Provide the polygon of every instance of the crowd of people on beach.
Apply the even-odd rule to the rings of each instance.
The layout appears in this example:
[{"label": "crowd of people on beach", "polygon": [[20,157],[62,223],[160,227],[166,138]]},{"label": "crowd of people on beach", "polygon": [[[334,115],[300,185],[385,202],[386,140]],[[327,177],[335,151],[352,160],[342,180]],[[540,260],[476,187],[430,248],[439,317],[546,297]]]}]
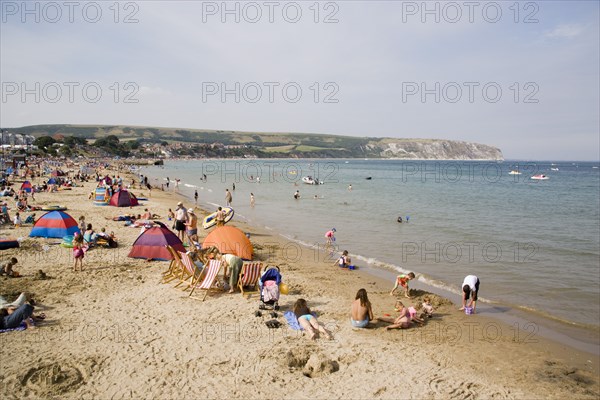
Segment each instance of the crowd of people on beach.
[{"label": "crowd of people on beach", "polygon": [[[198,235],[198,218],[195,207],[186,208],[180,200],[174,210],[168,209],[167,220],[172,222],[171,228],[175,231],[182,243],[189,243],[188,252],[200,275],[212,258],[221,261],[223,268],[223,288],[234,294],[236,290],[244,260],[235,254],[221,253],[216,247],[202,248]],[[350,323],[353,328],[362,329],[382,323],[387,324],[386,329],[406,329],[414,325],[422,326],[428,319],[433,317],[434,310],[429,297],[425,297],[416,304],[411,305],[399,300],[395,304],[396,317],[388,314],[375,318],[372,305],[365,289],[361,288],[356,294],[350,308]],[[17,227],[23,224],[19,212],[33,209],[28,205],[28,196],[35,200],[34,193],[44,190],[52,191],[55,185],[75,185],[74,180],[85,182],[92,179],[89,174],[78,173],[75,177],[67,179],[61,178],[50,185],[45,181],[41,186],[34,186],[31,191],[20,190],[16,191],[6,182],[0,194],[14,197],[16,212],[14,220],[10,219],[6,202],[2,203],[1,218]],[[114,233],[107,234],[105,227],[97,233],[82,215],[78,221],[81,233],[73,236],[73,271],[84,271],[83,261],[87,249],[97,245],[100,240],[116,245]],[[299,325],[307,334],[310,339],[315,339],[321,335],[331,339],[333,335],[318,320],[315,312],[310,310],[307,299],[298,299],[294,304],[292,309]],[[16,307],[5,307],[0,322],[0,328],[9,328],[25,322],[28,326],[33,313],[33,305],[20,300]],[[462,309],[474,314],[480,282],[476,276],[470,275],[463,281]],[[120,175],[109,175],[96,172],[95,177],[98,187],[105,187],[113,193],[135,187],[135,178],[127,186]],[[109,219],[113,221],[124,221],[127,225],[142,226],[142,233],[154,219],[161,218],[146,207],[143,214],[124,214]],[[416,277],[413,272],[397,275],[393,288],[389,294],[393,296],[398,289],[402,288],[407,299],[411,299],[409,282]],[[19,262],[14,257],[0,265],[0,275],[15,277],[21,275],[13,267]],[[344,250],[334,264],[340,268],[355,269],[348,250]],[[215,226],[220,227],[225,224],[226,212],[220,205],[214,213]],[[325,233],[326,248],[332,250],[336,239],[336,228],[332,228]],[[232,207],[234,186],[231,191],[225,188],[225,207]],[[152,188],[147,176],[140,175],[139,180],[140,187]],[[194,190],[194,203],[198,205],[198,191]],[[254,194],[250,193],[250,206],[255,204]],[[35,222],[35,213],[32,221],[28,218],[25,223]],[[299,199],[300,195],[297,189],[294,198]],[[170,180],[167,178],[166,185],[168,191]],[[179,185],[179,179],[175,179],[177,189]]]}]

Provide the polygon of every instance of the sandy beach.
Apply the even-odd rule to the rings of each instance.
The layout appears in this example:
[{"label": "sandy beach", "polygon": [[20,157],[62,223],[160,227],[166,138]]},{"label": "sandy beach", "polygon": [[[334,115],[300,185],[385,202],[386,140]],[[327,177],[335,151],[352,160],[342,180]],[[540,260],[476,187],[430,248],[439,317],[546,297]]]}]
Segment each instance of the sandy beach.
[{"label": "sandy beach", "polygon": [[[389,295],[392,284],[358,270],[352,271],[336,268],[328,255],[289,242],[275,234],[233,220],[229,223],[249,233],[258,259],[269,265],[278,265],[291,293],[280,296],[279,329],[269,329],[265,324],[271,315],[255,316],[260,296],[255,292],[247,296],[219,292],[209,295],[204,302],[190,298],[172,283],[159,283],[168,263],[126,257],[141,229],[105,219],[124,213],[142,213],[146,206],[166,223],[167,210],[183,200],[185,207],[193,207],[193,202],[172,192],[132,190],[152,197],[134,209],[96,206],[87,198],[96,185],[94,181],[69,191],[36,194],[36,205],[64,204],[75,219],[82,215],[98,230],[103,227],[116,234],[120,246],[115,249],[92,249],[86,253],[83,272],[72,272],[72,250],[59,247],[60,239],[28,238],[31,226],[9,229],[2,225],[2,237],[24,238],[20,248],[1,251],[0,261],[17,256],[20,278],[0,277],[0,295],[11,301],[22,292],[31,293],[37,303],[35,312],[44,312],[47,318],[31,330],[1,333],[0,397],[7,399],[39,398],[92,399],[150,398],[163,399],[204,398],[316,398],[395,399],[582,398],[597,399],[600,395],[599,358],[538,336],[531,326],[510,326],[481,315],[465,315],[449,300],[432,294],[435,315],[422,327],[387,331],[384,323],[372,323],[369,329],[353,330],[349,322],[350,305],[358,289],[366,288],[376,316],[394,314],[395,297]],[[305,298],[321,323],[334,333],[334,340],[311,340],[288,327],[282,315],[299,298]],[[417,290],[407,304],[417,305],[427,293]],[[49,279],[38,279],[35,274],[42,269]],[[209,232],[200,230],[201,241]],[[207,213],[198,209],[199,219]]]}]

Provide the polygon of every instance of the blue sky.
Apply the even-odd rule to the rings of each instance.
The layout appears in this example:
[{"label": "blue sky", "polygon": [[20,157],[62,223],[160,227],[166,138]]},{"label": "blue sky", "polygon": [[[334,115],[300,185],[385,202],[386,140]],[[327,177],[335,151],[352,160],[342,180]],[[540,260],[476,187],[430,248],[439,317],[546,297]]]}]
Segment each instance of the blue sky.
[{"label": "blue sky", "polygon": [[61,2],[28,2],[26,11],[22,2],[3,1],[0,30],[0,79],[2,83],[0,126],[5,127],[54,123],[99,124],[123,124],[208,129],[280,132],[306,132],[381,137],[439,138],[479,142],[500,147],[507,159],[594,160],[600,159],[599,1],[476,2],[393,2],[389,1],[287,2],[228,2],[225,10],[222,2],[173,2],[150,1],[122,2],[76,2],[71,10]]}]

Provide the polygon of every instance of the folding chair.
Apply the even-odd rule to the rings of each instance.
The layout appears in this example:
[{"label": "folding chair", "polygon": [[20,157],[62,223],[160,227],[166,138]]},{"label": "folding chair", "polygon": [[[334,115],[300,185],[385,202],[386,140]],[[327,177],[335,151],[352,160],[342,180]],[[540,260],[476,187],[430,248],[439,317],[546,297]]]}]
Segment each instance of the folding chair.
[{"label": "folding chair", "polygon": [[257,292],[256,288],[258,284],[258,279],[260,278],[262,266],[263,266],[262,262],[245,262],[242,267],[238,281],[238,286],[241,292],[242,296],[244,295],[244,287],[253,287]]},{"label": "folding chair", "polygon": [[179,283],[187,283],[189,284],[182,290],[186,290],[190,287],[198,282],[202,276],[203,269],[199,269],[194,262],[190,256],[190,255],[184,252],[178,252],[179,256],[184,268],[185,268],[185,273],[188,277],[184,281]]},{"label": "folding chair", "polygon": [[192,289],[189,295],[191,298],[193,293],[196,289],[205,290],[204,298],[203,296],[201,301],[204,301],[209,292],[213,287],[216,278],[221,269],[222,265],[222,260],[211,260],[208,265],[204,269],[204,279],[200,281],[200,280],[191,286]]},{"label": "folding chair", "polygon": [[186,270],[177,251],[173,247],[169,245],[165,245],[172,257],[171,262],[167,271],[163,272],[163,276],[160,283],[167,283],[177,279],[181,280],[175,287],[179,286],[189,278],[189,275]]}]

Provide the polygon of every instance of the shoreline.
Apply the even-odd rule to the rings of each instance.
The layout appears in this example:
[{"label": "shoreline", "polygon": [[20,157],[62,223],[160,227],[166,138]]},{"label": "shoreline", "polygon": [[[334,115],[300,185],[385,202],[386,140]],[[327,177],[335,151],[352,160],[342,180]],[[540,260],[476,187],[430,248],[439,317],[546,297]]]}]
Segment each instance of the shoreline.
[{"label": "shoreline", "polygon": [[[540,311],[516,307],[510,304],[491,300],[479,301],[480,315],[484,314],[494,320],[502,322],[508,327],[515,326],[527,326],[530,331],[541,335],[554,342],[566,344],[575,349],[596,356],[600,356],[600,326],[585,325],[561,319],[544,313]],[[398,272],[384,266],[377,266],[363,260],[364,265],[357,269],[373,278],[382,278],[386,283],[391,288]],[[436,294],[459,306],[460,295],[446,289],[420,281],[418,278],[411,282],[411,286]],[[319,251],[326,258],[324,250],[320,248],[314,248],[300,240],[290,238],[275,229],[261,226],[257,228],[276,234],[284,240],[305,248],[309,252]],[[180,192],[170,192],[188,201],[193,201],[192,197]],[[202,202],[200,208],[205,214],[212,212],[207,210],[209,203]],[[247,219],[243,218],[244,224],[248,224]],[[355,259],[357,254],[349,254]],[[534,328],[529,328],[530,324],[534,324]],[[360,255],[361,259],[366,257]]]},{"label": "shoreline", "polygon": [[[296,257],[281,255],[290,242],[279,234],[234,218],[230,224],[248,232],[262,262],[281,267],[284,282],[290,285],[290,294],[280,296],[281,311],[288,310],[298,297],[306,298],[321,322],[334,331],[335,340],[313,342],[285,326],[272,331],[264,326],[269,316],[256,317],[258,297],[254,292],[249,298],[236,294],[214,293],[203,302],[192,299],[172,284],[157,284],[168,263],[126,258],[129,247],[140,231],[103,218],[132,210],[93,206],[86,198],[95,183],[60,194],[40,194],[38,203],[64,202],[75,219],[82,213],[98,228],[107,225],[119,236],[119,249],[94,249],[86,256],[84,273],[72,273],[70,251],[57,247],[56,256],[46,259],[34,243],[52,243],[60,240],[26,239],[22,248],[3,251],[2,257],[18,255],[23,278],[0,278],[2,293],[16,293],[23,287],[36,294],[39,309],[49,316],[35,331],[2,333],[3,384],[0,390],[4,398],[59,397],[64,398],[100,397],[179,398],[183,397],[224,398],[399,398],[447,398],[453,396],[479,398],[560,398],[568,395],[583,398],[598,398],[598,358],[536,335],[529,337],[527,330],[510,331],[510,326],[482,313],[474,316],[463,315],[450,300],[432,294],[437,304],[434,318],[423,326],[389,333],[379,321],[366,330],[353,330],[349,323],[349,308],[357,289],[364,287],[368,291],[375,316],[392,313],[396,297],[389,296],[390,280],[370,275],[367,267],[352,272],[331,266],[326,254],[302,248]],[[188,209],[195,203],[183,193],[152,191],[147,202],[132,212],[139,213],[146,207],[163,217],[181,198]],[[34,272],[41,268],[53,278],[40,281],[34,279]],[[16,236],[27,236],[30,226],[8,231]],[[415,283],[415,301],[427,294]],[[256,386],[255,381],[267,379],[272,384]],[[10,357],[16,352],[29,357]],[[131,189],[134,194],[148,190]],[[201,240],[209,232],[201,231]]]},{"label": "shoreline", "polygon": [[[527,329],[523,334],[527,336],[539,335],[556,344],[565,345],[573,349],[596,357],[600,356],[600,326],[584,325],[564,320],[533,310],[523,309],[499,302],[487,300],[478,302],[478,316],[484,315],[491,320],[503,323],[505,330],[512,330],[515,339],[520,336],[518,329]],[[398,273],[387,268],[374,266],[367,262],[367,265],[359,267],[356,271],[362,275],[366,275],[366,280],[380,279],[379,285],[383,291],[386,286],[393,287],[393,283]],[[411,282],[411,287],[439,295],[457,307],[461,305],[456,300],[460,300],[460,296],[446,289],[437,287],[416,279]],[[299,240],[290,239],[280,232],[271,228],[251,226],[244,217],[243,224],[251,229],[259,229],[277,235],[283,240],[296,244],[311,253],[318,251],[321,255],[318,259],[328,259],[324,249],[320,248],[315,249]],[[183,192],[169,192],[185,201],[193,202],[193,198]],[[202,203],[198,207],[205,215],[214,211],[208,211],[208,203]]]}]

